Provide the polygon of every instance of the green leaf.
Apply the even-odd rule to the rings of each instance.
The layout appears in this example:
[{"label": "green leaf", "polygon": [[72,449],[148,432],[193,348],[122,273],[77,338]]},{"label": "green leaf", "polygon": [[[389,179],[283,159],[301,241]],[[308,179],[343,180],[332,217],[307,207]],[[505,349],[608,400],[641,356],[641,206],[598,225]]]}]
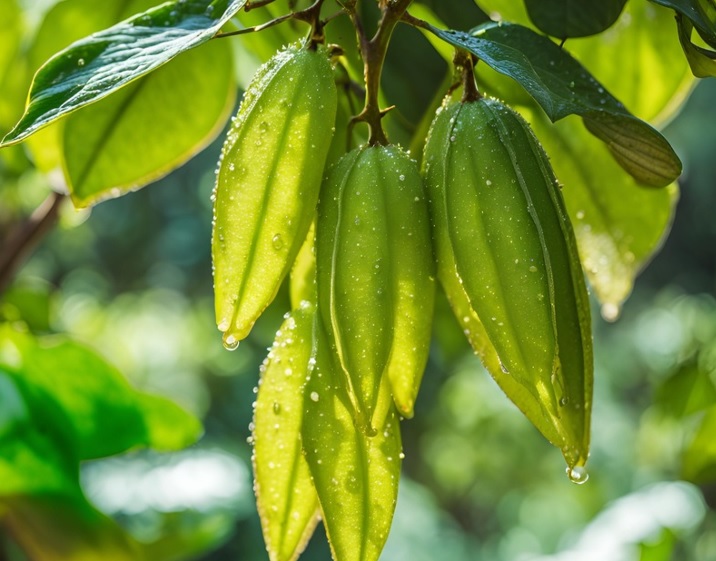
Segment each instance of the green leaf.
[{"label": "green leaf", "polygon": [[387,377],[383,381],[377,407],[388,414],[377,413],[373,418],[386,420],[375,436],[368,436],[354,425],[351,404],[341,375],[334,366],[323,328],[317,319],[314,330],[313,369],[305,390],[305,411],[302,432],[304,449],[318,494],[326,530],[335,561],[376,561],[380,555],[389,532],[395,508],[402,455],[399,421],[393,404]]},{"label": "green leaf", "polygon": [[597,2],[590,0],[524,0],[530,19],[540,30],[549,35],[562,39],[570,37],[581,37],[598,34],[613,25],[618,18],[627,0],[601,0]]},{"label": "green leaf", "polygon": [[50,494],[72,497],[76,496],[79,488],[78,457],[70,421],[47,394],[34,388],[11,370],[3,367],[0,371],[0,401],[2,408],[0,415],[0,497],[27,495]]},{"label": "green leaf", "polygon": [[552,41],[520,25],[491,23],[467,33],[451,30],[441,30],[424,23],[427,29],[452,45],[470,51],[495,70],[514,79],[532,95],[554,123],[571,113],[582,116],[590,130],[606,141],[610,149],[627,172],[646,185],[661,187],[673,182],[681,173],[681,163],[672,148],[662,135],[646,123],[636,118],[572,57]]},{"label": "green leaf", "polygon": [[693,74],[698,77],[712,77],[716,76],[716,52],[696,45],[691,41],[693,26],[691,22],[680,15],[677,15],[678,33],[679,39]]},{"label": "green leaf", "polygon": [[0,49],[0,93],[0,128],[4,129],[12,125],[22,112],[22,96],[27,86],[25,80],[29,79],[24,61],[20,55],[21,45],[25,30],[25,25],[20,8],[15,0],[0,0]]},{"label": "green leaf", "polygon": [[701,37],[712,47],[716,48],[716,6],[712,0],[650,0],[655,3],[673,9],[679,14],[691,21]]},{"label": "green leaf", "polygon": [[0,364],[13,369],[22,380],[58,407],[69,422],[79,459],[90,459],[116,454],[137,446],[147,445],[160,450],[171,450],[185,446],[196,440],[201,432],[201,426],[195,418],[164,398],[142,394],[131,388],[124,377],[94,352],[79,344],[57,338],[48,338],[35,341],[31,336],[14,331],[7,326],[0,330]]},{"label": "green leaf", "polygon": [[683,366],[663,383],[656,392],[655,401],[661,410],[670,415],[677,418],[682,418],[690,415],[712,406],[716,405],[716,387],[709,374],[694,364],[688,364]]},{"label": "green leaf", "polygon": [[536,110],[526,115],[550,157],[556,175],[564,186],[563,194],[576,236],[581,260],[588,279],[597,297],[602,304],[602,315],[609,320],[615,320],[622,304],[631,292],[635,277],[661,245],[670,228],[678,195],[676,183],[662,190],[643,189],[616,164],[605,147],[575,122],[567,120],[554,124],[549,123],[540,111]]},{"label": "green leaf", "polygon": [[[13,121],[1,128],[9,128],[18,121],[23,112],[26,93],[30,86],[33,74],[49,59],[56,53],[66,48],[73,42],[109,27],[133,15],[144,11],[156,5],[157,0],[105,0],[101,10],[96,9],[96,0],[64,0],[53,5],[44,16],[25,57],[28,73],[27,80],[18,96],[22,105]],[[56,122],[29,138],[26,144],[31,153],[34,164],[43,172],[48,172],[61,166],[62,152],[61,139],[62,123]]]},{"label": "green leaf", "polygon": [[235,101],[230,45],[226,42],[217,41],[182,55],[151,74],[138,80],[111,96],[70,115],[64,125],[64,153],[67,181],[73,201],[78,208],[90,205],[110,197],[115,197],[147,184],[182,164],[207,145],[220,131],[228,117]]},{"label": "green leaf", "polygon": [[304,406],[304,389],[311,355],[313,323],[316,308],[306,306],[293,311],[282,324],[267,358],[261,368],[261,379],[254,414],[254,455],[255,489],[264,537],[271,561],[288,561],[296,559],[313,533],[319,518],[318,499],[301,446],[301,428]]},{"label": "green leaf", "polygon": [[716,440],[714,436],[716,432],[716,405],[708,410],[694,437],[685,449],[682,460],[682,477],[687,480],[699,484],[709,483],[716,480]]},{"label": "green leaf", "polygon": [[183,52],[208,41],[244,6],[247,0],[176,0],[164,4],[75,43],[49,60],[37,73],[30,91],[28,104],[24,116],[11,132],[6,135],[0,146],[15,143],[62,116],[103,98],[132,81],[154,70]]}]

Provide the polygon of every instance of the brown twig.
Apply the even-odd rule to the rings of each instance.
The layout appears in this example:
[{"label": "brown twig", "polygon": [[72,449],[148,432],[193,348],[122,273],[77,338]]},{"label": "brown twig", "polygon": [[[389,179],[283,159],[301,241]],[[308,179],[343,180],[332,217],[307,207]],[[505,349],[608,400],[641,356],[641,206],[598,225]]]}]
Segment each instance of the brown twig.
[{"label": "brown twig", "polygon": [[35,209],[28,219],[16,226],[14,230],[8,236],[0,251],[0,293],[7,289],[20,267],[43,238],[53,227],[57,219],[60,207],[66,197],[59,193],[53,192]]}]

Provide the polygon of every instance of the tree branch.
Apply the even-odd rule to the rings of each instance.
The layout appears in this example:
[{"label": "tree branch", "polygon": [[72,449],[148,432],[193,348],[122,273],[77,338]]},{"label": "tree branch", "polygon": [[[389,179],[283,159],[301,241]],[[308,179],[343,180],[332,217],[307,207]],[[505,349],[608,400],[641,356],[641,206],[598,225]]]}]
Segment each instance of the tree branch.
[{"label": "tree branch", "polygon": [[8,236],[0,252],[0,293],[4,292],[11,283],[20,267],[46,234],[51,230],[57,219],[60,207],[65,198],[62,194],[53,192],[35,209],[28,219],[18,225]]}]

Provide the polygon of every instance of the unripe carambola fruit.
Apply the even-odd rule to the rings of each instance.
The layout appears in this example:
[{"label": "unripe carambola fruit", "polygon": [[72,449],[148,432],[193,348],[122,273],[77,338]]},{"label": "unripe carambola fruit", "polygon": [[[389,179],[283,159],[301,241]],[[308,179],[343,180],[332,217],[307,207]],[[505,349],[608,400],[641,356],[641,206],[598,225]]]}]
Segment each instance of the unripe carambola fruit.
[{"label": "unripe carambola fruit", "polygon": [[546,436],[561,448],[570,469],[584,465],[588,454],[593,365],[588,299],[573,232],[556,181],[543,149],[525,121],[512,110],[495,100],[481,99],[475,102],[457,103],[443,108],[434,120],[425,149],[424,172],[428,188],[439,277],[464,328],[470,330],[470,314],[474,313],[476,330],[485,334],[492,349],[475,348],[481,356],[499,358],[486,364],[500,386]]},{"label": "unripe carambola fruit", "polygon": [[212,246],[214,270],[216,319],[226,346],[232,349],[247,335],[256,320],[273,299],[304,241],[313,218],[336,115],[337,95],[328,53],[321,47],[292,46],[277,54],[259,70],[247,92],[224,145],[216,184]]},{"label": "unripe carambola fruit", "polygon": [[383,419],[372,418],[388,411],[375,412],[378,391],[383,375],[389,376],[396,405],[403,416],[410,416],[428,355],[434,298],[434,267],[427,208],[422,180],[417,165],[406,153],[396,146],[374,146],[357,149],[347,154],[330,170],[322,188],[316,230],[317,282],[318,308],[343,370],[358,425],[365,430],[382,425]]}]

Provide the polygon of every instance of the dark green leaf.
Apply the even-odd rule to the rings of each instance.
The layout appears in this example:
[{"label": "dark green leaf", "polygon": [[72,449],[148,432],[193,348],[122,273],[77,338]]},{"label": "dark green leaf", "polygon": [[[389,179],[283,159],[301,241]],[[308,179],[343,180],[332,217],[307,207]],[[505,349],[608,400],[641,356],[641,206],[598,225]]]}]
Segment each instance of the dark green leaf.
[{"label": "dark green leaf", "polygon": [[697,30],[699,34],[710,46],[716,48],[716,6],[712,0],[651,0],[652,2],[672,9],[689,20]]},{"label": "dark green leaf", "polygon": [[601,0],[596,2],[592,0],[524,0],[530,19],[540,30],[552,36],[562,39],[570,37],[582,37],[597,34],[605,30],[616,22],[627,0]]},{"label": "dark green leaf", "polygon": [[674,114],[694,84],[694,79],[690,72],[677,36],[673,33],[674,19],[671,11],[647,2],[628,2],[620,20],[605,35],[569,41],[566,46],[571,54],[594,75],[598,76],[603,85],[614,95],[635,115],[648,122],[664,122]]},{"label": "dark green leaf", "polygon": [[2,367],[0,371],[0,459],[0,498],[9,496],[51,494],[74,498],[79,492],[78,466],[79,462],[70,420],[57,406],[49,395],[27,383],[13,370]]},{"label": "dark green leaf", "polygon": [[32,85],[25,114],[12,131],[6,135],[2,144],[13,144],[60,117],[106,96],[132,81],[154,70],[181,53],[208,41],[242,8],[247,0],[176,0],[164,4],[77,42],[56,55],[39,70]]},{"label": "dark green leaf", "polygon": [[662,135],[646,123],[637,119],[570,55],[550,40],[521,25],[492,23],[480,27],[470,33],[439,29],[427,24],[429,30],[452,45],[470,51],[495,70],[514,79],[532,95],[553,122],[571,114],[581,115],[590,129],[606,142],[622,166],[638,180],[650,186],[665,186],[675,180],[681,173],[681,163],[672,148]]},{"label": "dark green leaf", "polygon": [[687,480],[699,484],[708,483],[716,481],[716,437],[716,405],[708,410],[694,437],[684,451],[682,462],[682,477]]},{"label": "dark green leaf", "polygon": [[233,108],[236,90],[233,79],[231,50],[229,42],[215,41],[210,44],[183,54],[149,75],[142,77],[113,95],[70,115],[64,125],[64,154],[67,182],[74,205],[84,207],[110,197],[116,197],[149,183],[182,164],[200,150],[219,133]]},{"label": "dark green leaf", "polygon": [[377,428],[377,435],[369,436],[354,424],[352,410],[342,377],[333,367],[326,340],[317,320],[314,335],[313,359],[315,363],[305,390],[305,409],[302,432],[304,450],[318,494],[324,522],[335,560],[346,561],[377,561],[388,535],[395,508],[402,455],[399,423],[390,393],[388,380],[385,376],[377,407],[382,411],[375,414],[373,419],[385,419],[383,426]]},{"label": "dark green leaf", "polygon": [[[169,450],[184,447],[197,439],[202,429],[196,419],[164,398],[142,394],[131,388],[124,377],[95,353],[85,347],[69,341],[53,338],[36,342],[32,337],[4,327],[0,332],[0,364],[14,369],[26,384],[57,407],[69,422],[79,459],[89,459],[116,454],[137,446],[146,445],[162,450]],[[37,411],[44,411],[48,409],[37,406]]]},{"label": "dark green leaf", "polygon": [[691,22],[678,14],[677,19],[679,39],[693,74],[698,77],[716,77],[716,52],[696,45],[691,40],[693,26]]}]

